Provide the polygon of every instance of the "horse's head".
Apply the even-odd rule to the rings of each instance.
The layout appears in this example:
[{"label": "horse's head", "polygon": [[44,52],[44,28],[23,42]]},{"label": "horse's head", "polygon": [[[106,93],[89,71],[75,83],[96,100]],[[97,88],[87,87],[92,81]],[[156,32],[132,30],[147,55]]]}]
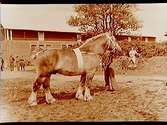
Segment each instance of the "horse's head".
[{"label": "horse's head", "polygon": [[109,33],[102,33],[104,34],[100,34],[91,38],[87,39],[85,43],[79,47],[81,51],[90,52],[95,53],[102,54],[107,50],[109,50],[115,52],[117,51],[122,52],[121,48],[116,41],[115,37],[113,36]]},{"label": "horse's head", "polygon": [[109,50],[114,52],[119,51],[117,52],[122,52],[122,50],[115,38],[115,37],[110,34],[111,33],[107,33],[105,34],[106,36],[106,48],[104,49]]}]

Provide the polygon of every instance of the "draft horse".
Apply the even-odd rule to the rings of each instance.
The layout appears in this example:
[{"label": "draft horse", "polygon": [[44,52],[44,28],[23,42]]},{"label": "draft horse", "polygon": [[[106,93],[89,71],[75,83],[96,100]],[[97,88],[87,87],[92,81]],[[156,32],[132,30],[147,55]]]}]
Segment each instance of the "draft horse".
[{"label": "draft horse", "polygon": [[52,95],[50,91],[50,78],[52,74],[56,74],[57,73],[68,76],[72,76],[81,75],[80,85],[79,86],[76,93],[75,97],[80,100],[89,101],[93,99],[90,93],[90,84],[98,67],[100,64],[100,57],[104,54],[106,50],[116,50],[121,51],[120,47],[113,36],[110,35],[110,33],[104,33],[102,34],[101,34],[86,40],[84,44],[83,44],[78,48],[77,49],[80,53],[80,58],[82,57],[82,67],[77,63],[81,61],[81,60],[78,59],[76,54],[73,49],[68,48],[64,49],[52,49],[41,52],[34,56],[35,57],[36,65],[37,77],[33,84],[32,91],[32,92],[28,100],[28,102],[31,106],[33,105],[37,105],[37,90],[39,90],[41,86],[43,87],[45,94],[46,98],[46,102],[49,104],[55,102],[55,98]]}]

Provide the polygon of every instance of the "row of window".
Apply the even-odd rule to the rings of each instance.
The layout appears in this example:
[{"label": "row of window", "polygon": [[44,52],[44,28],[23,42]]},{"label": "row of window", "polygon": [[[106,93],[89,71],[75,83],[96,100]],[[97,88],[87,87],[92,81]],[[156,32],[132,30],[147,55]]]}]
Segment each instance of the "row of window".
[{"label": "row of window", "polygon": [[9,40],[37,40],[41,41],[48,40],[52,41],[53,40],[66,40],[70,41],[68,40],[75,41],[81,39],[81,38],[80,34],[73,33],[69,33],[63,32],[65,33],[59,32],[51,32],[47,31],[43,32],[37,31],[21,30],[6,30],[6,39]]},{"label": "row of window", "polygon": [[36,51],[46,50],[44,49],[58,48],[75,48],[80,46],[81,44],[82,43],[77,43],[75,44],[63,44],[58,47],[53,46],[55,45],[47,44],[40,44],[39,46],[36,44],[31,44],[30,48],[31,54],[38,52]]}]

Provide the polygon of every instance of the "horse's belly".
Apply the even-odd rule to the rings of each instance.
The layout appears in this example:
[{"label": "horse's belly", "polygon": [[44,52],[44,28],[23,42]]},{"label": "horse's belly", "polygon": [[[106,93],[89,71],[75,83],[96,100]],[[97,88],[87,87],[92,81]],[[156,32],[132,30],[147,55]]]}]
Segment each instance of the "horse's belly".
[{"label": "horse's belly", "polygon": [[77,72],[65,70],[58,70],[57,73],[67,76],[72,76],[81,75],[83,73],[81,72]]}]

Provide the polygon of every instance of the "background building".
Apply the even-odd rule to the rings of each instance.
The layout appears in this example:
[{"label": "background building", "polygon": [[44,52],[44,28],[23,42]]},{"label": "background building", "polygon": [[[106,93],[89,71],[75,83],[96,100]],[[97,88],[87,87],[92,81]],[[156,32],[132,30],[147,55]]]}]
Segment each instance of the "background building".
[{"label": "background building", "polygon": [[130,41],[137,40],[145,42],[155,42],[156,41],[156,37],[152,36],[148,36],[138,35],[119,35],[115,36],[118,41],[124,41],[125,40]]},{"label": "background building", "polygon": [[52,31],[38,30],[22,29],[13,29],[5,28],[4,26],[4,38],[2,41],[2,52],[5,60],[8,60],[9,56],[11,55],[15,57],[17,56],[21,57],[22,56],[26,59],[28,60],[32,54],[36,53],[36,52],[41,50],[44,49],[57,48],[70,47],[77,44],[80,44],[81,40],[81,34],[80,32],[72,31]]},{"label": "background building", "polygon": [[[156,42],[156,37],[154,36],[150,36],[136,35],[117,35],[115,36],[116,40],[121,41],[129,41],[138,40],[144,42]],[[84,41],[89,38],[92,37],[91,35],[87,34],[82,34],[82,41]]]},{"label": "background building", "polygon": [[3,47],[2,42],[4,39],[4,29],[2,25],[0,23],[0,56],[3,56]]}]

